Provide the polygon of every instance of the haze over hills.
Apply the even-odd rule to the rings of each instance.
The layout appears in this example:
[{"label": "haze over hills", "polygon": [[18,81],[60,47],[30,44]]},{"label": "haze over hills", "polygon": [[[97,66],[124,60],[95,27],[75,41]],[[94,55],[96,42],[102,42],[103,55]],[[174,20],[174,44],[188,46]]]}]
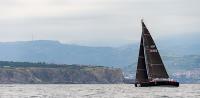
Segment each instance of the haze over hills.
[{"label": "haze over hills", "polygon": [[[25,62],[23,61],[30,62],[43,62],[61,64],[79,64],[94,65],[115,66],[124,66],[136,63],[138,54],[138,44],[131,44],[119,47],[96,47],[84,46],[68,44],[63,44],[57,41],[45,40],[39,40],[35,41],[31,41],[11,42],[4,42],[0,43],[0,60],[3,61],[16,61]],[[170,45],[163,41],[164,44],[162,44],[158,43],[158,48],[160,52],[163,57],[163,59],[169,60],[171,58],[180,58],[185,57],[185,58],[191,55],[196,55],[198,58],[198,53],[200,53],[198,47],[196,47],[197,45],[190,47],[184,46],[184,42],[181,44],[175,43],[179,45],[175,46],[176,45]],[[178,51],[176,50],[179,49]]]},{"label": "haze over hills", "polygon": [[[0,60],[2,61],[6,61],[29,62],[41,62],[61,64],[74,64],[93,65],[97,65],[113,67],[122,68],[126,74],[131,74],[134,76],[138,53],[138,44],[131,44],[119,47],[98,47],[84,46],[68,44],[63,44],[57,41],[45,40],[37,40],[35,41],[30,41],[8,42],[1,42],[0,45]],[[183,42],[178,41],[174,43],[171,41],[161,40],[158,44],[158,48],[164,61],[166,67],[170,75],[176,75],[174,76],[175,78],[178,72],[180,77],[181,72],[186,71],[194,70],[196,68],[200,68],[200,51],[198,43],[185,44],[184,40]]]},{"label": "haze over hills", "polygon": [[[132,60],[135,54],[134,51],[137,48],[133,47],[123,47],[119,48],[105,47],[93,47],[74,45],[66,44],[62,44],[57,41],[41,40],[37,40],[39,41],[16,42],[0,43],[0,51],[1,57],[0,55],[0,60],[7,61],[17,61],[24,62],[22,61],[33,62],[43,62],[61,64],[72,64],[101,65],[108,66],[123,65],[127,65],[132,63],[133,61]],[[130,53],[132,54],[134,55],[130,55]]]}]

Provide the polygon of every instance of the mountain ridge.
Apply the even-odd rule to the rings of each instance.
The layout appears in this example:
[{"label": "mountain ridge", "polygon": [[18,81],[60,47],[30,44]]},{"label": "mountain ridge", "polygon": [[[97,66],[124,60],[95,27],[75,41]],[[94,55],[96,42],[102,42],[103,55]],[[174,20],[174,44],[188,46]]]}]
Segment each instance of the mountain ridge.
[{"label": "mountain ridge", "polygon": [[[90,65],[98,65],[119,68],[123,69],[125,76],[131,77],[134,78],[137,61],[137,59],[139,48],[139,44],[131,44],[119,47],[99,47],[83,46],[71,44],[65,44],[58,42],[60,41],[42,40],[38,40],[36,41],[29,41],[11,42],[5,43],[7,42],[1,42],[0,45],[0,61],[4,61],[27,62],[40,62],[60,64],[67,64]],[[200,48],[195,46],[199,43],[195,43],[194,47],[193,44],[186,44],[178,42],[174,44],[169,44],[169,42],[167,41],[159,41],[158,46],[158,48],[164,62],[166,68],[170,75],[173,75],[178,72],[187,71],[193,70],[193,68],[200,68],[200,56],[199,52]],[[181,49],[178,52],[177,49]],[[188,46],[193,46],[191,47],[186,47]],[[194,50],[192,51],[189,50]]]}]

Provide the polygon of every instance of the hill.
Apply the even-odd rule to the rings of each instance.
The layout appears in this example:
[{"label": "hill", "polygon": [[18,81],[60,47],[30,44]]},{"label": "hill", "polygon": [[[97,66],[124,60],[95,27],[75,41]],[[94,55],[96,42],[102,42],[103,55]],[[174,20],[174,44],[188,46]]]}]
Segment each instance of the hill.
[{"label": "hill", "polygon": [[[66,44],[61,43],[57,41],[43,40],[39,40],[35,41],[31,41],[11,42],[4,42],[0,43],[0,61],[4,61],[27,62],[41,62],[61,64],[67,64],[90,65],[98,65],[112,67],[119,68],[123,69],[124,75],[129,78],[134,78],[135,74],[137,60],[138,52],[138,48],[139,44],[135,43],[136,44],[131,44],[119,47],[97,47],[85,46]],[[174,42],[167,40],[160,40],[157,44],[165,65],[168,72],[171,76],[176,77],[177,73],[185,71],[191,71],[200,68],[200,46],[198,42],[191,40],[181,41],[183,40],[172,39],[176,41]]]},{"label": "hill", "polygon": [[7,84],[11,83],[36,84],[47,84],[52,83],[50,84],[61,83],[80,84],[94,84],[123,83],[124,78],[121,70],[116,68],[111,68],[99,66],[95,66],[77,65],[62,65],[52,64],[38,63],[18,62],[12,62],[0,61],[0,83]]},{"label": "hill", "polygon": [[16,42],[0,43],[0,60],[3,61],[10,61],[25,62],[23,61],[30,62],[43,62],[61,64],[75,64],[96,65],[112,66],[119,65],[127,65],[131,63],[134,58],[134,56],[129,53],[134,54],[135,47],[131,47],[131,49],[122,48],[102,47],[92,47],[75,45],[65,44],[60,43],[56,41],[40,40],[38,41]]}]

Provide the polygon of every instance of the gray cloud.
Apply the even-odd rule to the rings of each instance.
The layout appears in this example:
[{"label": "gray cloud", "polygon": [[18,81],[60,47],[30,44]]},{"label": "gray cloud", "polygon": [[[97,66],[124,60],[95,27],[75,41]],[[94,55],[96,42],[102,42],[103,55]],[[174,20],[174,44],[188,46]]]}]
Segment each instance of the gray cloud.
[{"label": "gray cloud", "polygon": [[141,32],[140,19],[144,18],[147,25],[155,38],[166,36],[173,36],[173,34],[183,35],[188,34],[194,33],[198,33],[200,30],[199,26],[200,22],[200,13],[198,3],[199,5],[200,1],[196,0],[0,0],[0,41],[10,41],[27,40],[31,40],[33,33],[36,39],[45,39],[58,40],[64,43],[86,44],[89,45],[120,45],[134,42],[139,40]]}]

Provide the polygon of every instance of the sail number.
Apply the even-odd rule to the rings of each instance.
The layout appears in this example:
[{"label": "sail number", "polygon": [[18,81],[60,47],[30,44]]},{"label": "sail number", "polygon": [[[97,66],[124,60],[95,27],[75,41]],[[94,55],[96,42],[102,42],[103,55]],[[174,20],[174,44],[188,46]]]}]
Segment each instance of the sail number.
[{"label": "sail number", "polygon": [[156,49],[152,49],[157,47],[154,45],[150,45],[151,50],[150,48],[149,51],[150,52],[158,52],[158,50]]},{"label": "sail number", "polygon": [[158,52],[158,50],[156,49],[151,49],[148,51],[153,52]]},{"label": "sail number", "polygon": [[157,46],[153,45],[150,45],[150,48],[155,48]]}]

